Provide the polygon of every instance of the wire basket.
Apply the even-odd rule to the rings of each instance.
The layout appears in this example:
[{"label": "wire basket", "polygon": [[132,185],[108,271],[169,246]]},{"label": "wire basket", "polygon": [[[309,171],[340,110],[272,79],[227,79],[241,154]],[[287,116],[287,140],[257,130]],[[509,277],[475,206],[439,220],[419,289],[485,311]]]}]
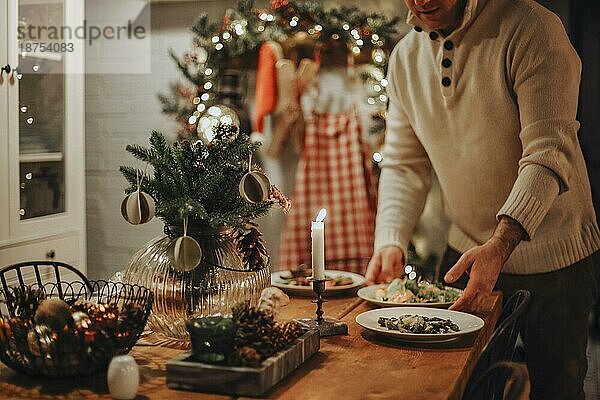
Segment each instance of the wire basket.
[{"label": "wire basket", "polygon": [[144,328],[153,304],[153,293],[145,287],[121,283],[103,281],[75,282],[51,282],[33,288],[42,290],[47,298],[61,298],[74,310],[86,307],[94,311],[93,318],[81,310],[81,314],[89,318],[79,325],[75,320],[60,331],[52,331],[41,325],[17,315],[17,310],[11,299],[12,294],[0,289],[0,360],[13,370],[32,376],[59,378],[89,375],[106,368],[113,356],[129,352],[138,339]]}]

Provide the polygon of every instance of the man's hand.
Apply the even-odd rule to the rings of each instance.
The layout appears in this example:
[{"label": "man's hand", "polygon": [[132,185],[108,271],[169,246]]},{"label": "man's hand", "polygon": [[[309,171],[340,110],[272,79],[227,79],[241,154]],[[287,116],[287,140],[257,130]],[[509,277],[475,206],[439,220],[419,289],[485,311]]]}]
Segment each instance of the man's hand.
[{"label": "man's hand", "polygon": [[475,312],[481,310],[487,298],[491,294],[503,266],[506,261],[519,242],[525,237],[526,233],[518,222],[507,216],[503,216],[500,221],[493,235],[487,242],[464,253],[459,260],[447,273],[443,279],[448,283],[454,283],[464,272],[469,275],[468,283],[461,297],[449,309]]},{"label": "man's hand", "polygon": [[388,283],[390,282],[395,278],[404,276],[404,269],[405,257],[402,250],[396,246],[388,246],[382,248],[374,254],[369,263],[367,268],[366,277],[367,283],[371,284],[378,283]]}]

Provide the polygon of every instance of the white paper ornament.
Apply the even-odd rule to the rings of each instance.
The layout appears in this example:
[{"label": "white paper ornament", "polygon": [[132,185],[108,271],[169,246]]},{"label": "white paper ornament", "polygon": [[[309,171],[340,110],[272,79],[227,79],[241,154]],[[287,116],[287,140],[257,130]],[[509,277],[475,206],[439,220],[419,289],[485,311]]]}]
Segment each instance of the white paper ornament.
[{"label": "white paper ornament", "polygon": [[251,153],[248,164],[249,166],[249,172],[243,175],[239,184],[239,191],[241,196],[248,202],[253,203],[257,203],[265,201],[268,199],[270,191],[270,182],[267,176],[263,173],[259,171],[252,171],[252,155]]},{"label": "white paper ornament", "polygon": [[177,269],[184,272],[193,270],[200,262],[202,258],[202,250],[199,244],[194,238],[187,236],[187,217],[184,223],[184,235],[172,241],[166,250],[173,266]]},{"label": "white paper ornament", "polygon": [[266,175],[258,171],[254,171],[245,174],[240,181],[239,187],[240,195],[247,201],[251,203],[259,203],[267,200],[270,192],[270,182]]},{"label": "white paper ornament", "polygon": [[152,197],[138,188],[137,190],[126,197],[121,204],[121,213],[125,220],[131,224],[136,225],[149,222],[155,216],[155,203]]},{"label": "white paper ornament", "polygon": [[133,357],[126,355],[114,356],[110,363],[107,372],[107,381],[110,394],[115,399],[121,399],[126,400],[135,398],[139,387],[139,368]]}]

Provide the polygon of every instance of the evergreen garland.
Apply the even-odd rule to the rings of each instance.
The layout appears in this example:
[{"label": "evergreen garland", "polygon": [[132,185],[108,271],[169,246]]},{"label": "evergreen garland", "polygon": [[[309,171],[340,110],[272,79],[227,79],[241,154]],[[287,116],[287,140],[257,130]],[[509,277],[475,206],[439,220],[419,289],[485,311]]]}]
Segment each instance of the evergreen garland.
[{"label": "evergreen garland", "polygon": [[274,203],[271,199],[257,204],[248,203],[240,196],[238,186],[243,175],[249,171],[248,161],[250,153],[256,150],[260,144],[250,142],[248,135],[238,133],[238,127],[229,125],[219,125],[214,129],[215,137],[209,144],[199,140],[193,143],[186,140],[169,145],[161,132],[153,131],[150,138],[150,147],[129,144],[125,149],[137,159],[153,166],[153,174],[149,174],[142,170],[126,166],[119,167],[121,172],[130,185],[126,190],[128,194],[137,190],[139,181],[141,190],[152,196],[156,204],[156,215],[160,217],[166,225],[180,225],[187,218],[190,225],[202,229],[216,231],[222,227],[230,227],[244,234],[248,223],[252,220],[265,215]]},{"label": "evergreen garland", "polygon": [[[237,9],[228,9],[219,23],[211,22],[206,13],[201,14],[191,29],[193,35],[192,48],[181,57],[170,50],[170,56],[176,64],[185,82],[172,85],[170,94],[159,94],[163,112],[177,121],[181,127],[178,133],[181,138],[197,138],[197,121],[208,109],[218,101],[214,93],[223,69],[230,67],[237,61],[243,60],[243,64],[247,67],[263,42],[270,40],[282,41],[299,32],[307,32],[317,42],[326,47],[333,44],[344,43],[355,55],[377,49],[388,50],[392,47],[399,18],[390,19],[379,13],[367,13],[356,7],[343,6],[326,10],[319,2],[305,1],[271,0],[271,9],[255,9],[253,0],[238,0]],[[380,71],[379,75],[384,76],[387,65],[387,56],[380,61],[373,56],[372,63]],[[379,98],[374,96],[369,99],[386,104]]]}]

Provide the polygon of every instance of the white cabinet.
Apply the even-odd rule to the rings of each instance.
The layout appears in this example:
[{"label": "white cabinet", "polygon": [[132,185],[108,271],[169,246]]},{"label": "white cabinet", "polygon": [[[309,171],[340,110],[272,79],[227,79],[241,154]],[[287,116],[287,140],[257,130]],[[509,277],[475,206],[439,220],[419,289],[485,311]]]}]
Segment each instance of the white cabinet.
[{"label": "white cabinet", "polygon": [[0,4],[0,26],[8,28],[0,30],[0,67],[6,66],[0,79],[0,266],[22,261],[51,259],[72,264],[85,272],[85,218],[84,107],[83,40],[67,36],[66,32],[84,24],[83,2],[76,0],[3,0]]}]

